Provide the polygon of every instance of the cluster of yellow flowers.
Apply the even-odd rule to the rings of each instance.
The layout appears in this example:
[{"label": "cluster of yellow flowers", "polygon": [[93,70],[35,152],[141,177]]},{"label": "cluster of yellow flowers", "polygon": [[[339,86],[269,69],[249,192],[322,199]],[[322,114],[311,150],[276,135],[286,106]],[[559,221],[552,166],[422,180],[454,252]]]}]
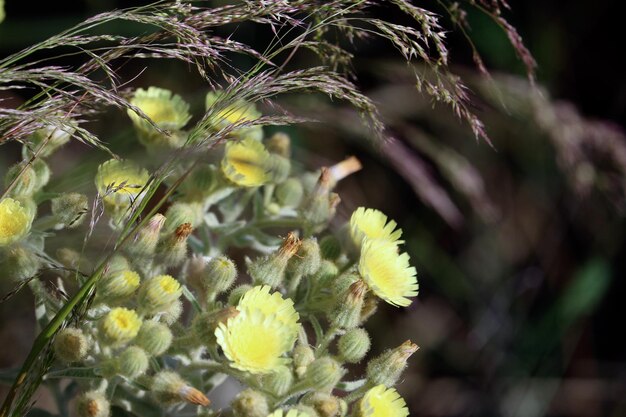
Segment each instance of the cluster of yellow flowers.
[{"label": "cluster of yellow flowers", "polygon": [[[234,417],[407,417],[407,406],[394,387],[416,346],[409,341],[368,360],[363,379],[346,384],[344,378],[350,365],[366,360],[371,343],[363,324],[376,312],[379,299],[394,306],[408,306],[419,291],[415,271],[408,254],[401,251],[402,231],[378,209],[357,208],[343,228],[328,230],[340,199],[334,191],[337,182],[361,168],[355,157],[313,172],[301,172],[291,166],[291,138],[282,132],[265,139],[256,106],[215,91],[206,97],[207,113],[196,128],[184,130],[191,117],[188,104],[179,96],[161,88],[137,89],[131,101],[135,109],[128,112],[140,143],[153,155],[217,137],[224,139],[198,161],[185,161],[162,183],[177,187],[162,211],[145,218],[130,215],[153,195],[149,192],[159,168],[150,160],[111,159],[99,165],[95,173],[95,208],[101,205],[114,232],[123,229],[131,219],[138,222],[130,238],[98,269],[92,266],[102,245],[81,254],[77,248],[61,247],[56,254],[64,268],[59,277],[81,280],[80,274],[69,275],[68,270],[89,274],[89,268],[100,274],[85,320],[58,333],[53,346],[60,363],[91,370],[92,380],[83,381],[84,392],[76,403],[79,417],[108,417],[113,405],[138,414],[143,402],[152,400],[160,407],[198,406],[197,415],[208,416],[210,389],[227,375],[248,386],[230,402]],[[44,187],[45,169],[39,166],[35,173],[22,168],[13,188],[17,191],[0,201],[0,248],[21,262],[12,261],[22,272],[34,242],[30,228],[49,234],[78,225],[87,212],[87,196],[71,192],[52,201],[52,214],[33,223],[36,210],[32,197]],[[45,148],[50,156],[72,133],[62,131],[54,149]],[[31,280],[36,297],[46,299],[46,289]],[[34,276],[39,264],[22,273],[19,280]],[[234,246],[245,252],[234,260],[229,257]],[[175,174],[186,171],[185,180],[176,182]],[[278,229],[287,232],[286,238],[277,237]]]}]

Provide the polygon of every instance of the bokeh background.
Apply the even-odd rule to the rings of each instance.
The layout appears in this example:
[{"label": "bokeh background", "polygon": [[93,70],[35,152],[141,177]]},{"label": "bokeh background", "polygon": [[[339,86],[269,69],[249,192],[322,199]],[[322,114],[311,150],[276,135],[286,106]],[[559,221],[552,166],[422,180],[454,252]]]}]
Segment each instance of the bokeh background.
[{"label": "bokeh background", "polygon": [[[626,207],[626,140],[623,131],[626,120],[626,74],[621,63],[622,24],[617,1],[512,0],[505,17],[517,28],[538,63],[536,87],[531,86],[503,31],[483,14],[470,12],[471,36],[492,74],[491,80],[477,74],[467,42],[454,30],[447,41],[456,70],[470,84],[475,109],[485,123],[493,145],[479,139],[444,106],[434,105],[414,90],[410,69],[391,54],[387,45],[374,42],[361,48],[354,68],[360,83],[378,103],[394,139],[381,146],[372,145],[353,111],[311,96],[286,98],[280,104],[295,112],[308,112],[323,122],[287,129],[294,139],[296,158],[313,169],[356,154],[365,168],[339,185],[342,199],[336,222],[339,226],[358,205],[378,208],[397,221],[404,230],[407,250],[419,272],[420,296],[407,310],[385,307],[367,327],[373,336],[373,354],[410,338],[420,346],[399,388],[415,416],[626,416],[626,336],[624,331],[626,254],[624,218]],[[136,3],[100,0],[35,3],[7,0],[7,20],[0,25],[0,54],[4,55],[37,42],[97,12]],[[0,304],[0,367],[14,366],[22,361],[34,337],[34,316],[27,292]],[[174,90],[199,108],[208,87],[177,63],[158,62],[133,81],[134,87],[156,85]],[[237,29],[240,40],[261,45],[269,35],[249,27]],[[84,146],[72,145],[63,153],[67,163],[89,157]],[[1,147],[0,166],[7,167],[18,155],[18,148]],[[93,125],[103,136],[115,134],[111,117]],[[120,69],[122,76],[132,77],[142,66],[131,64]],[[116,29],[130,34],[138,28],[122,25]],[[1,295],[11,288],[0,280]],[[436,0],[422,6],[437,10]]]}]

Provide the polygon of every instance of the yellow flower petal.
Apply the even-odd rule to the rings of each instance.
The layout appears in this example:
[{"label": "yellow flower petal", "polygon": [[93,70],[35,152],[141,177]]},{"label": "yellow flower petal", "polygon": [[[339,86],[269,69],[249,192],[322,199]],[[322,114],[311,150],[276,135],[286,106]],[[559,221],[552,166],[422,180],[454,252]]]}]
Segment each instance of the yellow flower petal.
[{"label": "yellow flower petal", "polygon": [[122,307],[112,309],[104,318],[101,325],[105,338],[111,342],[120,343],[129,341],[135,337],[138,333],[142,322],[134,310],[130,310]]},{"label": "yellow flower petal", "polygon": [[142,191],[149,179],[149,174],[146,170],[139,167],[130,161],[112,159],[100,165],[96,174],[95,183],[99,193],[107,203],[116,206],[126,206],[139,197]]},{"label": "yellow flower petal", "polygon": [[362,246],[358,269],[363,279],[371,290],[379,297],[390,304],[397,306],[407,306],[412,302],[407,297],[417,296],[418,286],[415,268],[409,265],[409,255],[405,253],[399,254],[397,245],[392,241],[380,239],[369,240],[365,239]]},{"label": "yellow flower petal", "polygon": [[378,210],[359,207],[352,215],[350,221],[350,230],[353,240],[358,247],[362,246],[363,239],[384,239],[399,244],[404,242],[400,240],[402,233],[401,229],[396,229],[397,223],[392,220],[388,220],[387,216]]},{"label": "yellow flower petal", "polygon": [[[159,127],[165,130],[174,130],[183,128],[187,123],[191,117],[189,113],[189,105],[180,96],[173,94],[169,90],[156,87],[150,87],[146,90],[140,88],[136,90],[130,103],[138,108],[147,116]],[[148,131],[155,131],[154,127],[146,120],[134,111],[129,109],[127,113],[137,128]]]},{"label": "yellow flower petal", "polygon": [[367,391],[359,403],[359,415],[363,417],[407,417],[409,413],[404,400],[393,387],[388,389],[383,385],[379,385]]},{"label": "yellow flower petal", "polygon": [[257,309],[267,316],[275,315],[278,320],[286,326],[293,329],[295,335],[299,328],[299,315],[294,307],[293,301],[290,298],[284,299],[279,292],[274,292],[270,294],[271,287],[267,286],[257,286],[247,291],[238,303],[237,309],[240,311]]}]

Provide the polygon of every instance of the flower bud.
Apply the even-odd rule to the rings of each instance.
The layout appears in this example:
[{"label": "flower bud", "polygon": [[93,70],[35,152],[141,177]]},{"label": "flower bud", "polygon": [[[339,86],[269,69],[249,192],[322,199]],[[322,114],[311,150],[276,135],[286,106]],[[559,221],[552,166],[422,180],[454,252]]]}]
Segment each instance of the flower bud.
[{"label": "flower bud", "polygon": [[116,345],[125,343],[136,337],[141,326],[141,319],[137,316],[136,311],[121,307],[118,307],[111,310],[105,317],[100,320],[100,330],[99,334],[103,339],[107,343]]},{"label": "flower bud", "polygon": [[311,193],[303,203],[301,210],[303,216],[311,225],[317,228],[325,224],[331,217],[331,201],[330,197],[331,182],[330,171],[326,168],[322,168],[317,182]]},{"label": "flower bud", "polygon": [[79,396],[76,402],[77,417],[109,417],[110,413],[110,402],[105,398],[104,394],[98,391],[89,391]]},{"label": "flower bud", "polygon": [[232,410],[235,417],[267,417],[269,413],[269,408],[267,400],[265,396],[259,392],[251,389],[245,389],[238,394],[232,402],[231,405]]},{"label": "flower bud", "polygon": [[336,294],[340,297],[344,295],[349,289],[351,285],[360,280],[359,276],[355,274],[343,274],[333,281],[332,286],[332,293]]},{"label": "flower bud", "polygon": [[333,235],[325,235],[320,241],[320,248],[321,256],[325,259],[333,261],[337,259],[341,255],[342,251],[341,245],[338,239]]},{"label": "flower bud", "polygon": [[177,301],[182,294],[182,288],[180,284],[176,279],[169,275],[160,275],[144,281],[139,290],[138,303],[142,310],[148,313],[154,313],[164,311]]},{"label": "flower bud", "polygon": [[277,132],[268,139],[266,141],[265,145],[269,152],[279,155],[286,158],[290,158],[291,152],[291,140],[289,136],[285,133],[281,132]]},{"label": "flower bud", "polygon": [[369,318],[375,314],[378,308],[378,298],[372,295],[373,294],[368,294],[365,299],[361,313],[360,323],[362,324],[366,322]]},{"label": "flower bud", "polygon": [[329,320],[337,327],[347,329],[351,329],[357,326],[360,322],[362,308],[366,292],[367,292],[367,286],[363,281],[359,280],[352,284],[329,315]]},{"label": "flower bud", "polygon": [[355,328],[350,330],[340,337],[338,343],[338,348],[339,354],[342,360],[349,363],[357,363],[362,360],[370,349],[371,343],[367,332],[361,328]]},{"label": "flower bud", "polygon": [[50,169],[46,162],[42,158],[38,158],[31,164],[34,170],[36,175],[37,182],[35,186],[35,191],[41,190],[44,186],[48,184],[51,174]]},{"label": "flower bud", "polygon": [[138,231],[133,242],[125,247],[126,252],[131,256],[142,258],[148,258],[154,255],[159,238],[160,232],[165,222],[166,218],[162,215],[157,213],[143,226]]},{"label": "flower bud", "polygon": [[5,198],[0,201],[0,247],[7,246],[21,239],[29,233],[34,215],[34,211],[27,204],[11,198]]},{"label": "flower bud", "polygon": [[177,321],[178,321],[182,314],[183,310],[183,304],[181,300],[177,300],[169,306],[165,311],[161,312],[161,321],[165,323],[170,326]]},{"label": "flower bud", "polygon": [[312,362],[308,367],[302,381],[306,387],[318,390],[328,390],[333,388],[338,383],[345,373],[345,371],[337,361],[328,357],[322,357]]},{"label": "flower bud", "polygon": [[275,195],[278,202],[281,206],[288,207],[298,207],[302,201],[304,193],[303,187],[301,181],[295,178],[288,178],[277,186],[275,191]]},{"label": "flower bud", "polygon": [[316,273],[311,277],[311,281],[315,283],[318,287],[323,288],[331,286],[333,281],[337,276],[339,272],[338,267],[332,262],[325,259],[321,261],[320,266]]},{"label": "flower bud", "polygon": [[370,383],[374,385],[384,385],[391,388],[397,381],[406,367],[408,358],[419,348],[413,343],[409,339],[401,345],[394,349],[390,349],[370,361],[367,366],[367,377]]},{"label": "flower bud", "polygon": [[291,162],[288,158],[275,154],[271,154],[268,162],[269,172],[273,183],[279,184],[284,182],[289,176],[291,172]]},{"label": "flower bud", "polygon": [[320,249],[316,238],[309,238],[302,241],[296,255],[291,258],[288,265],[290,272],[295,276],[308,276],[316,272],[320,266]]},{"label": "flower bud", "polygon": [[252,287],[252,286],[247,284],[243,284],[243,285],[238,286],[231,291],[228,298],[228,304],[232,306],[237,306],[238,303],[245,293],[249,291]]},{"label": "flower bud", "polygon": [[187,240],[193,229],[190,223],[186,223],[179,225],[173,233],[165,237],[160,243],[157,250],[158,254],[158,259],[163,265],[171,267],[180,265],[185,259],[187,252]]},{"label": "flower bud", "polygon": [[218,178],[216,168],[208,164],[201,164],[196,166],[190,174],[181,184],[178,189],[184,196],[185,200],[192,201],[202,201],[215,190],[218,184]]},{"label": "flower bud", "polygon": [[224,255],[212,258],[206,262],[203,278],[203,286],[206,291],[216,294],[224,292],[230,288],[235,281],[237,274],[237,270],[233,261]]},{"label": "flower bud", "polygon": [[185,203],[177,202],[168,208],[165,215],[166,219],[163,229],[164,233],[169,234],[173,232],[181,225],[188,222],[192,227],[196,227],[202,222],[202,208],[200,204],[196,203]]},{"label": "flower bud", "polygon": [[293,351],[293,362],[296,374],[300,377],[302,377],[306,371],[308,367],[315,359],[315,354],[313,350],[310,346],[298,343]]},{"label": "flower bud", "polygon": [[313,392],[305,396],[302,401],[305,404],[311,406],[320,417],[336,417],[340,415],[341,409],[340,399],[328,393],[322,392]]},{"label": "flower bud", "polygon": [[165,325],[155,321],[150,320],[143,322],[134,343],[141,348],[146,351],[149,355],[158,356],[164,353],[171,345],[173,337],[171,330]]},{"label": "flower bud", "polygon": [[3,275],[16,282],[24,281],[34,276],[38,271],[41,266],[41,262],[38,256],[31,250],[26,247],[19,245],[13,245],[6,249],[4,254],[0,263],[0,269],[3,273]]},{"label": "flower bud", "polygon": [[172,404],[179,403],[184,401],[196,405],[208,406],[210,402],[202,392],[192,387],[175,372],[167,371],[161,371],[154,376],[151,386],[151,390],[158,401],[164,404]]},{"label": "flower bud", "polygon": [[296,254],[301,244],[301,242],[292,231],[290,232],[279,249],[274,253],[267,256],[256,258],[254,261],[248,262],[248,272],[256,284],[265,284],[275,288],[281,284],[284,279],[286,266],[290,258]]},{"label": "flower bud", "polygon": [[287,393],[293,384],[293,375],[291,369],[285,366],[281,366],[274,372],[266,374],[261,377],[261,385],[276,397],[281,397]]},{"label": "flower bud", "polygon": [[219,325],[221,323],[226,323],[228,319],[236,316],[240,312],[234,307],[230,306],[220,310],[202,313],[196,316],[192,324],[192,328],[195,336],[200,343],[206,346],[214,346],[216,343],[215,330]]},{"label": "flower bud", "polygon": [[57,222],[61,227],[72,228],[79,226],[85,219],[89,209],[87,196],[79,193],[67,193],[51,200],[51,208],[52,214]]},{"label": "flower bud", "polygon": [[32,134],[29,138],[30,149],[25,147],[23,151],[23,156],[29,156],[33,154],[36,154],[44,158],[49,156],[53,153],[60,147],[69,141],[72,135],[74,134],[76,122],[72,120],[65,119],[57,126],[49,125],[38,130]]},{"label": "flower bud", "polygon": [[149,364],[148,356],[144,350],[136,346],[130,346],[121,353],[117,359],[119,372],[126,377],[132,379],[136,378],[143,374],[147,371]]},{"label": "flower bud", "polygon": [[5,187],[8,188],[13,182],[13,186],[9,195],[20,197],[30,197],[37,189],[38,181],[36,172],[31,165],[24,165],[23,163],[19,163],[12,166],[7,172],[5,178]]},{"label": "flower bud", "polygon": [[100,299],[108,301],[115,301],[126,298],[133,294],[140,284],[140,277],[138,273],[128,269],[110,272],[103,275],[97,284],[97,295]]},{"label": "flower bud", "polygon": [[82,257],[80,253],[72,249],[68,248],[61,248],[56,251],[56,256],[58,261],[66,268],[70,270],[90,270],[90,264],[86,258]]},{"label": "flower bud", "polygon": [[84,358],[87,354],[90,345],[88,339],[80,329],[67,327],[58,332],[54,340],[53,347],[56,357],[61,360],[69,363],[78,361]]}]

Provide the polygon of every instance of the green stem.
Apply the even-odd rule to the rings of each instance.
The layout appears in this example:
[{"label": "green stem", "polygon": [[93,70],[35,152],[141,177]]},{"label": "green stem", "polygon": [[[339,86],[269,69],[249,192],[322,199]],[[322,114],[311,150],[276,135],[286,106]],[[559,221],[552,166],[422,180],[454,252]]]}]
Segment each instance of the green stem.
[{"label": "green stem", "polygon": [[353,402],[363,396],[369,389],[373,387],[373,385],[368,381],[362,386],[349,394],[343,398],[347,403]]},{"label": "green stem", "polygon": [[316,358],[321,356],[327,349],[339,332],[339,328],[335,326],[331,326],[317,346],[315,354]]}]

